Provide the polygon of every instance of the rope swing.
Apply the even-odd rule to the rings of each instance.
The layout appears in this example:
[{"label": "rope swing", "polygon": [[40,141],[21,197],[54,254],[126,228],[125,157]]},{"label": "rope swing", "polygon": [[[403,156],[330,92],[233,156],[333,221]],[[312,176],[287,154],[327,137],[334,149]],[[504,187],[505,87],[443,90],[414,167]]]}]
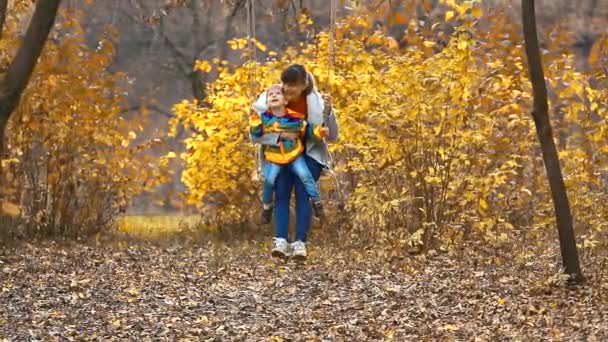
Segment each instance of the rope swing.
[{"label": "rope swing", "polygon": [[[256,48],[255,11],[255,0],[247,0],[247,44],[248,52],[247,54],[248,60],[246,64],[250,68],[249,73],[249,77],[250,83],[249,88],[249,97],[255,101],[256,96],[257,74],[255,65],[257,62]],[[330,0],[330,13],[328,51],[328,63],[326,83],[325,89],[330,93],[331,87],[332,74],[335,63],[335,31],[337,11],[337,0]],[[332,179],[339,197],[338,202],[339,209],[344,209],[344,197],[339,179],[333,170],[333,155],[328,150],[329,156],[329,164],[323,173]],[[261,179],[260,171],[258,168],[258,179]],[[261,156],[257,155],[258,159]]]}]

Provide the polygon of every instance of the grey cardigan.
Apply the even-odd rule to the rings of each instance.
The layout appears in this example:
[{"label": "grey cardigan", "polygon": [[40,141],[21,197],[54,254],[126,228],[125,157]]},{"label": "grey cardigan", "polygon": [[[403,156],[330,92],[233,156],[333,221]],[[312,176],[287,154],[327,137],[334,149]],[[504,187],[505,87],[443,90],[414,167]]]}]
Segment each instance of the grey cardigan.
[{"label": "grey cardigan", "polygon": [[[306,142],[306,154],[325,167],[331,167],[328,148],[326,142],[336,142],[339,137],[339,126],[333,109],[325,120],[323,114],[324,106],[324,102],[321,95],[317,90],[313,90],[306,98],[307,104],[307,121],[312,124],[319,125],[324,123],[330,132],[323,142],[315,139],[308,139]],[[259,138],[251,137],[253,142],[260,145],[259,161],[258,165],[260,170],[263,170],[265,161],[261,152],[263,145],[278,146],[279,133],[268,133]],[[263,92],[258,99],[253,105],[253,109],[257,111],[260,115],[267,110],[266,92]]]}]

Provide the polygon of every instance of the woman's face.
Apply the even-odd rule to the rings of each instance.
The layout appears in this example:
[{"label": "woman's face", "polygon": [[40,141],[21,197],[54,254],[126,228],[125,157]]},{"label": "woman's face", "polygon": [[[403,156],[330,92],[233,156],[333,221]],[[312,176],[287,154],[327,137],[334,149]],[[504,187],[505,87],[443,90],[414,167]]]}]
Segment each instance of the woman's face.
[{"label": "woman's face", "polygon": [[291,102],[295,100],[299,99],[303,92],[306,87],[306,83],[304,82],[296,82],[292,83],[283,83],[283,90],[285,99],[287,102]]}]

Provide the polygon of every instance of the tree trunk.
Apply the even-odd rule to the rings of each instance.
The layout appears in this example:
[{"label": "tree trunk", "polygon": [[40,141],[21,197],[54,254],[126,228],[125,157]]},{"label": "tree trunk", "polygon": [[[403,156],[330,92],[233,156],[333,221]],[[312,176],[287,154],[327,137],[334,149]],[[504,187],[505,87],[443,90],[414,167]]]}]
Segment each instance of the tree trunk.
[{"label": "tree trunk", "polygon": [[[192,57],[191,64],[193,67],[199,58],[199,54],[203,48],[203,44],[202,40],[204,32],[209,32],[210,30],[209,24],[210,20],[206,20],[204,29],[202,25],[200,13],[202,9],[202,4],[200,0],[192,0],[190,3],[190,9],[192,12],[193,19],[192,28],[192,41],[196,51]],[[194,70],[189,75],[191,83],[191,86],[194,98],[198,100],[199,104],[203,102],[206,96],[205,91],[206,91],[205,86],[204,74],[198,70]]]},{"label": "tree trunk", "polygon": [[598,4],[598,0],[590,0],[586,10],[586,13],[587,17],[591,18],[595,16],[595,14],[596,8]]},{"label": "tree trunk", "polygon": [[8,4],[8,0],[0,0],[0,39],[2,38],[2,34],[4,25],[6,19]]},{"label": "tree trunk", "polygon": [[9,66],[5,77],[0,82],[0,151],[4,152],[4,146],[5,128],[11,115],[17,106],[21,96],[28,83],[51,29],[54,24],[57,13],[61,0],[40,0],[37,1],[35,10],[22,43],[16,55]]},{"label": "tree trunk", "polygon": [[567,274],[572,276],[571,280],[575,282],[581,282],[583,277],[579,262],[578,254],[572,224],[572,219],[564,181],[562,175],[556,147],[554,141],[548,111],[547,92],[537,38],[536,23],[534,0],[522,0],[522,14],[526,53],[528,60],[530,77],[533,88],[533,96],[534,102],[532,114],[535,124],[547,173],[553,200],[563,263]]}]

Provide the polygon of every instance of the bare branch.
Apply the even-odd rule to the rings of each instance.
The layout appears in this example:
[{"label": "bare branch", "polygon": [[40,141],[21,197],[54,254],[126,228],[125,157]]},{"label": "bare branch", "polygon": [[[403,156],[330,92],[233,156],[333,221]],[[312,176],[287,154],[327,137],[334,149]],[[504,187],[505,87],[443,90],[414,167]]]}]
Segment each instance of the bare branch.
[{"label": "bare branch", "polygon": [[[185,53],[180,50],[166,34],[163,29],[161,29],[160,34],[162,37],[164,44],[169,47],[173,55],[178,59],[181,70],[182,73],[187,76],[191,73],[192,66],[190,63],[191,58]],[[123,10],[120,12],[127,18],[133,22],[133,23],[141,25],[148,30],[153,30],[149,26],[143,25],[139,19],[135,16]],[[162,28],[162,16],[161,18],[161,28]]]},{"label": "bare branch", "polygon": [[227,39],[223,37],[222,38],[214,39],[207,42],[201,45],[197,52],[196,52],[194,56],[194,60],[198,59],[208,48],[210,48],[218,43],[221,43],[226,41]]},{"label": "bare branch", "polygon": [[[124,108],[121,112],[120,114],[123,115],[130,112],[135,112],[139,111],[143,108],[142,107],[147,109],[153,112],[160,114],[165,117],[170,118],[175,118],[174,114],[167,110],[152,104],[150,105],[135,104],[129,107]],[[201,132],[195,128],[193,127],[189,127],[188,129],[197,134],[201,134]]]}]

